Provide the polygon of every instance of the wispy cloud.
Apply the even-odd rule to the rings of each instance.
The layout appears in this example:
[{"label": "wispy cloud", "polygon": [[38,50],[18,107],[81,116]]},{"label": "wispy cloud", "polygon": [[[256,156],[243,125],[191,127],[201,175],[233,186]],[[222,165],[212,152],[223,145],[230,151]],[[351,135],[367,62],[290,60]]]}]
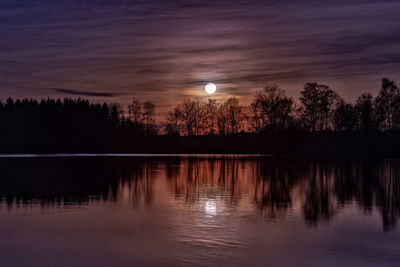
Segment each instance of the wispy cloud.
[{"label": "wispy cloud", "polygon": [[51,90],[64,94],[76,95],[83,96],[105,97],[114,97],[122,95],[124,95],[120,93],[102,92],[85,91],[81,90],[76,90],[61,88],[48,88]]},{"label": "wispy cloud", "polygon": [[[50,93],[106,98],[126,104],[134,97],[141,99],[150,99],[157,103],[162,113],[185,95],[202,95],[204,84],[211,80],[218,85],[217,97],[222,99],[234,95],[247,104],[255,92],[267,82],[281,84],[291,96],[297,96],[304,82],[315,80],[328,83],[346,99],[353,100],[360,94],[367,91],[374,93],[378,90],[380,77],[387,76],[392,79],[400,79],[400,38],[398,34],[400,27],[400,2],[392,0],[323,0],[270,0],[224,1],[190,0],[182,1],[70,0],[46,0],[24,1],[4,0],[0,2],[1,39],[0,48],[0,98],[28,94],[32,97],[43,97]],[[62,88],[86,88],[83,91]]]}]

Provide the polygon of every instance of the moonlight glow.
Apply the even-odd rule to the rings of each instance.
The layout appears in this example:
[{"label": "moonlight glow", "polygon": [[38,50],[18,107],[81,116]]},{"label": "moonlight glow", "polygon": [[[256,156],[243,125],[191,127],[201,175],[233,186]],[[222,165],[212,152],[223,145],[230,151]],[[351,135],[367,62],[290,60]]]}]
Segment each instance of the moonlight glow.
[{"label": "moonlight glow", "polygon": [[209,94],[214,94],[216,91],[216,85],[213,83],[208,83],[205,87],[205,91]]}]

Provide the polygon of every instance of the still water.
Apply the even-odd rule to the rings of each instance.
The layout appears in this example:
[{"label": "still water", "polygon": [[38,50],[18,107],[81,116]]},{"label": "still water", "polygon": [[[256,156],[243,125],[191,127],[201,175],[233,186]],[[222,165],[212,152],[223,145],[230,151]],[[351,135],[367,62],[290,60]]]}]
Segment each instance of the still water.
[{"label": "still water", "polygon": [[400,160],[388,159],[339,159],[331,160],[238,156],[177,156],[91,157],[86,155],[78,157],[0,157],[0,266],[234,266],[400,266],[400,236],[397,224],[400,216]]}]

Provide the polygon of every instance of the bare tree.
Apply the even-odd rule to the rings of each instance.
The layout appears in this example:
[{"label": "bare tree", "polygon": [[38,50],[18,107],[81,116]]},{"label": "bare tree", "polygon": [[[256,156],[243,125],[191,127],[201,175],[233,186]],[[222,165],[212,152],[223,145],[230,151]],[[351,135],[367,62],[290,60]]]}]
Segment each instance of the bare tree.
[{"label": "bare tree", "polygon": [[357,101],[356,99],[355,109],[357,120],[357,129],[360,131],[371,131],[376,129],[377,128],[375,114],[373,98],[371,94],[369,94],[365,93],[358,97]]},{"label": "bare tree", "polygon": [[138,124],[140,120],[142,112],[142,104],[141,102],[137,100],[133,100],[131,104],[129,105],[128,106],[129,119],[135,124]]},{"label": "bare tree", "polygon": [[175,107],[173,111],[169,112],[167,116],[167,122],[166,131],[168,135],[173,135],[175,136],[180,135],[180,130],[181,126],[180,121],[181,115],[180,111],[178,107]]},{"label": "bare tree", "polygon": [[262,132],[268,129],[276,130],[280,130],[284,129],[288,127],[292,120],[291,116],[293,109],[293,100],[285,96],[285,91],[281,89],[276,85],[266,85],[263,92],[258,92],[252,102],[250,108],[255,129],[258,132]]},{"label": "bare tree", "polygon": [[332,124],[334,111],[338,101],[338,96],[329,86],[316,83],[312,82],[313,83],[306,83],[302,92],[301,90],[301,95],[300,100],[301,106],[300,110],[302,123],[304,127],[312,131],[329,129]]},{"label": "bare tree", "polygon": [[208,99],[208,101],[205,105],[205,109],[204,128],[206,133],[213,135],[216,133],[217,123],[217,119],[218,105],[215,99]]},{"label": "bare tree", "polygon": [[149,135],[154,134],[155,130],[155,122],[154,118],[155,112],[155,106],[151,101],[147,101],[143,103],[142,115],[142,119],[146,135]]},{"label": "bare tree", "polygon": [[356,129],[357,119],[356,115],[356,111],[353,105],[348,103],[345,103],[345,101],[341,99],[335,111],[334,118],[334,127],[336,131],[352,131]]},{"label": "bare tree", "polygon": [[142,113],[142,108],[143,106],[141,102],[137,100],[133,100],[131,104],[129,106],[128,104],[128,109],[129,119],[130,121],[133,125],[135,132],[137,134],[142,125],[141,119]]},{"label": "bare tree", "polygon": [[229,133],[238,133],[242,128],[245,117],[244,107],[239,104],[239,100],[235,97],[232,97],[227,100],[228,110],[228,111]]},{"label": "bare tree", "polygon": [[386,130],[390,130],[395,129],[399,121],[400,115],[400,92],[394,81],[384,78],[382,81],[382,86],[379,94],[376,99],[376,103],[378,118],[380,121],[380,125],[381,129]]},{"label": "bare tree", "polygon": [[228,110],[228,106],[225,102],[224,104],[219,105],[217,111],[217,121],[218,131],[219,135],[226,135],[228,132],[229,127],[228,122],[229,121],[228,116],[229,111]]},{"label": "bare tree", "polygon": [[185,98],[182,104],[179,104],[177,108],[178,108],[181,120],[183,125],[186,130],[188,136],[193,135],[194,113],[193,115],[194,104],[195,105],[193,101],[189,98]]},{"label": "bare tree", "polygon": [[198,98],[197,97],[194,101],[194,107],[193,111],[194,115],[194,132],[197,136],[198,135],[204,130],[206,117],[206,104]]},{"label": "bare tree", "polygon": [[266,123],[264,114],[263,114],[261,98],[257,92],[256,96],[253,100],[249,107],[250,118],[252,123],[253,128],[255,132],[260,133],[264,131],[266,127]]},{"label": "bare tree", "polygon": [[180,115],[180,119],[186,131],[187,135],[191,136],[195,134],[199,135],[204,125],[205,111],[204,104],[199,98],[193,99],[189,98],[185,98],[182,103],[177,106]]}]

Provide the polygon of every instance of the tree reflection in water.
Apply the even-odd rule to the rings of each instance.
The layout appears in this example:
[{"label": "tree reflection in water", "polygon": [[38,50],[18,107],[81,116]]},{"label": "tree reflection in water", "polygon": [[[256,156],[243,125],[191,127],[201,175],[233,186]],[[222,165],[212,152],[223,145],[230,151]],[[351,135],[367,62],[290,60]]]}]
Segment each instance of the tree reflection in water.
[{"label": "tree reflection in water", "polygon": [[399,177],[400,161],[393,159],[348,159],[320,160],[264,157],[202,156],[189,157],[159,157],[105,158],[101,157],[87,158],[0,158],[0,181],[1,203],[11,209],[25,206],[38,205],[44,208],[54,205],[84,205],[94,201],[106,201],[117,202],[127,198],[133,207],[151,205],[155,198],[165,195],[173,200],[175,204],[202,208],[210,216],[218,215],[221,210],[231,210],[251,207],[258,210],[269,220],[276,220],[297,207],[301,210],[306,223],[311,226],[328,221],[348,205],[355,204],[361,210],[367,214],[376,209],[380,210],[384,230],[392,230],[398,222],[400,207],[400,184]]}]

